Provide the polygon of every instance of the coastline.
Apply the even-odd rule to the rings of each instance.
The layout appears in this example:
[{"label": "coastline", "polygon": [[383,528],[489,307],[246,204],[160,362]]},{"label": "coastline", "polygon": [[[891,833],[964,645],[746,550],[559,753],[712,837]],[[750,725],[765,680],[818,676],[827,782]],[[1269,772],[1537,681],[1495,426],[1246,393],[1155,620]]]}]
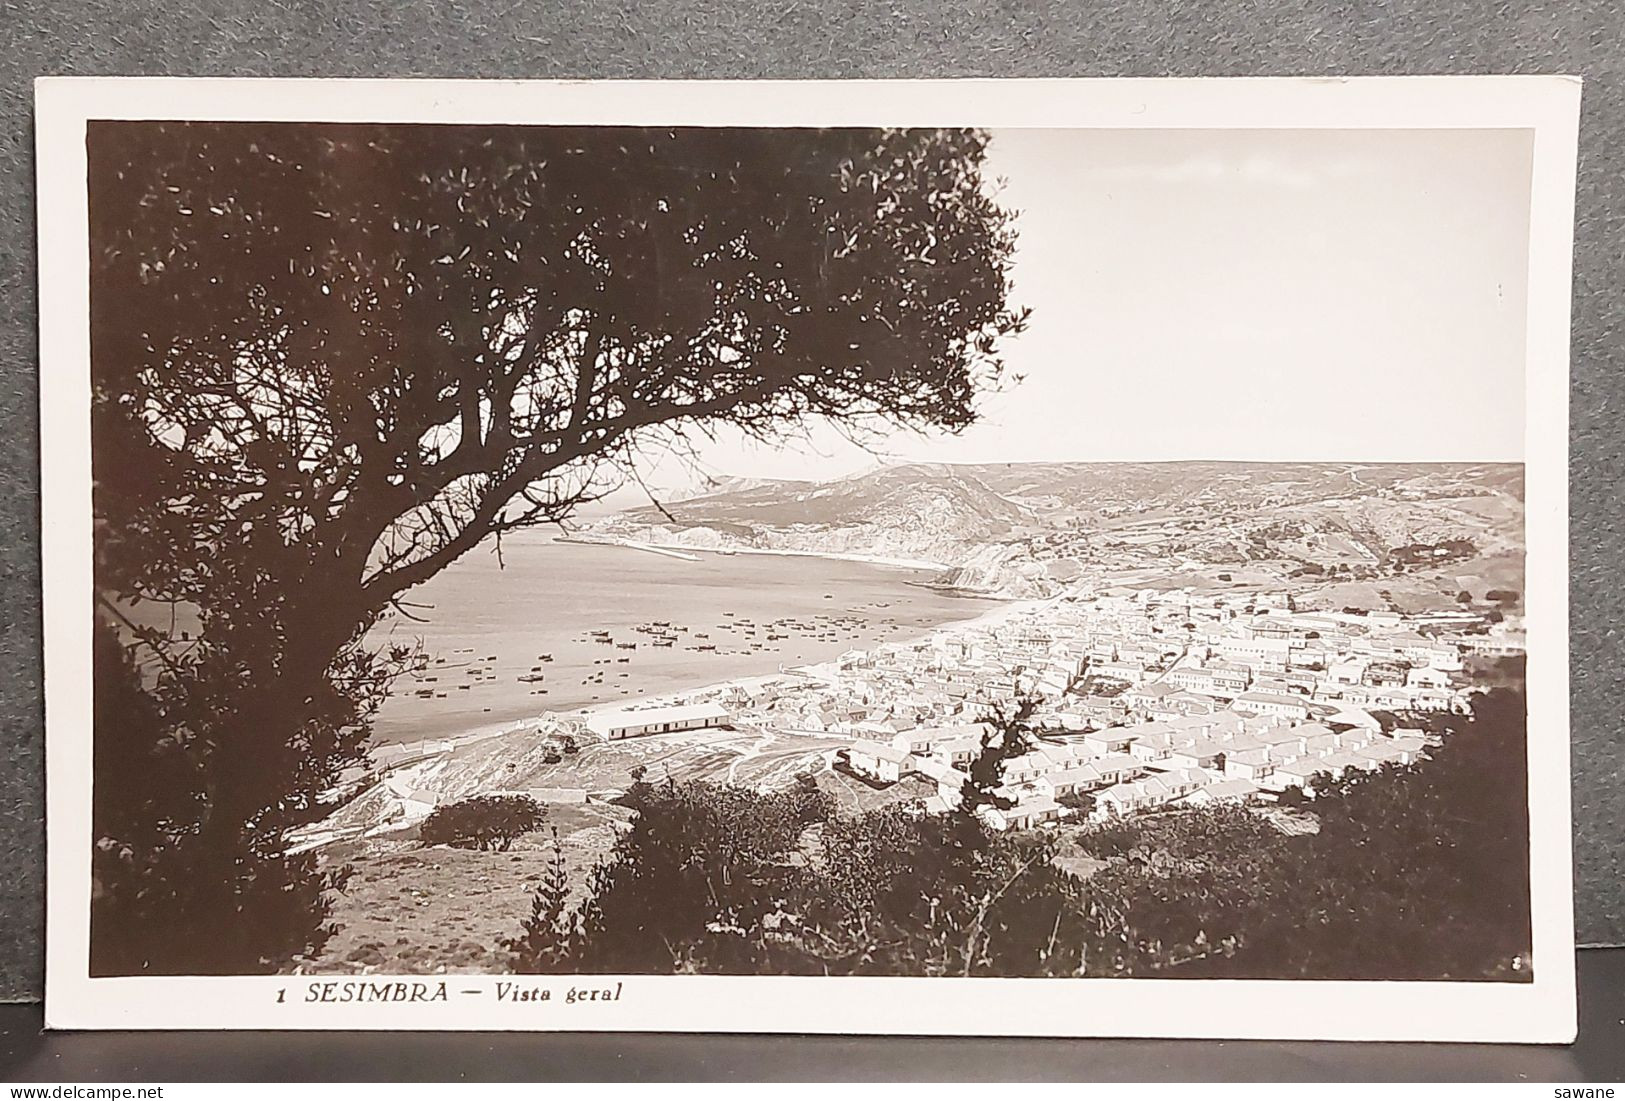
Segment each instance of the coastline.
[{"label": "coastline", "polygon": [[[777,672],[730,677],[676,689],[653,696],[639,697],[634,709],[615,701],[606,701],[577,708],[550,711],[561,718],[578,719],[607,711],[630,710],[679,705],[697,696],[725,692],[731,689],[756,687],[777,681],[801,679],[828,679],[836,668],[831,661],[792,666],[782,666]],[[407,743],[390,743],[374,747],[374,751],[399,747],[425,747],[419,752],[424,756],[450,752],[491,739],[540,729],[544,717],[540,713],[536,717],[472,728],[443,738],[429,738]],[[1023,600],[1008,600],[973,617],[939,624],[923,634],[900,640],[896,644],[913,644],[944,631],[969,630],[989,627],[1052,602],[1055,598]],[[402,752],[398,754],[404,761],[414,755]],[[444,747],[437,750],[428,750],[429,745]]]},{"label": "coastline", "polygon": [[[696,695],[754,686],[789,678],[824,677],[832,665],[829,661],[793,666],[783,666],[775,673],[737,676],[640,698],[635,708],[609,701],[554,713],[562,716],[579,717],[613,710],[634,711],[645,708],[678,705]],[[944,631],[975,629],[992,626],[1016,615],[1038,609],[1055,598],[1041,600],[1009,601],[1000,607],[989,609],[974,617],[939,624],[924,634],[900,640],[886,645],[906,645],[916,643]]]},{"label": "coastline", "polygon": [[552,541],[556,543],[574,545],[618,547],[642,551],[686,561],[699,561],[697,555],[685,552],[677,548],[660,544],[652,544],[626,539],[599,538],[595,539],[575,536],[555,536]]},{"label": "coastline", "polygon": [[921,559],[912,559],[853,552],[828,552],[785,549],[749,547],[708,548],[686,547],[676,544],[654,544],[658,546],[700,552],[707,552],[721,555],[727,553],[772,555],[821,558],[916,570],[930,570],[939,571],[954,568],[949,564]]},{"label": "coastline", "polygon": [[[917,643],[945,631],[961,631],[988,628],[1020,615],[1035,611],[1059,598],[1051,597],[1042,599],[1008,600],[1000,607],[992,608],[973,618],[941,624],[925,634],[904,640],[899,640],[899,644]],[[833,665],[827,661],[800,667],[813,676],[830,677]],[[984,599],[1001,599],[989,597]]]},{"label": "coastline", "polygon": [[857,552],[811,551],[807,550],[735,546],[721,547],[703,547],[671,542],[649,542],[629,540],[589,539],[573,536],[569,537],[555,537],[554,541],[580,544],[618,546],[649,551],[654,553],[681,552],[687,555],[706,554],[725,556],[736,554],[769,555],[818,558],[916,570],[944,571],[955,568],[950,564],[931,560],[906,558]]}]

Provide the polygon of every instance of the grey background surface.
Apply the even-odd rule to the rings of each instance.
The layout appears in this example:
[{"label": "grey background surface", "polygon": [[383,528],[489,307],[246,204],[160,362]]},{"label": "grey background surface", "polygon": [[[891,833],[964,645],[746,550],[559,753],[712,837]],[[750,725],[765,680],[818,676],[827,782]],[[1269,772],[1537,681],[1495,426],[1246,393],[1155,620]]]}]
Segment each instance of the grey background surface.
[{"label": "grey background surface", "polygon": [[121,1082],[343,1081],[347,1082],[834,1081],[1086,1081],[1115,1082],[1268,1081],[1616,1083],[1625,1078],[1625,949],[1598,949],[1578,953],[1579,1037],[1572,1046],[1216,1041],[630,1034],[441,1033],[42,1033],[40,1006],[0,1005],[0,1080],[23,1082]]},{"label": "grey background surface", "polygon": [[1625,51],[1625,9],[1613,0],[1565,0],[1487,5],[1465,0],[1393,0],[1331,5],[1298,0],[1163,5],[1140,0],[1094,5],[1038,0],[974,3],[967,0],[774,0],[764,3],[682,0],[667,4],[580,0],[558,4],[419,0],[0,0],[0,91],[6,128],[0,139],[0,572],[0,715],[6,763],[0,770],[0,999],[33,999],[41,990],[43,866],[37,399],[31,80],[40,75],[416,76],[538,78],[803,78],[1005,76],[1220,76],[1463,73],[1568,73],[1585,77],[1577,225],[1571,434],[1573,727],[1578,935],[1585,945],[1625,941],[1618,786],[1625,763],[1620,700],[1625,589],[1617,570],[1625,547],[1625,512],[1621,500],[1625,437],[1613,413],[1625,403],[1625,263]]}]

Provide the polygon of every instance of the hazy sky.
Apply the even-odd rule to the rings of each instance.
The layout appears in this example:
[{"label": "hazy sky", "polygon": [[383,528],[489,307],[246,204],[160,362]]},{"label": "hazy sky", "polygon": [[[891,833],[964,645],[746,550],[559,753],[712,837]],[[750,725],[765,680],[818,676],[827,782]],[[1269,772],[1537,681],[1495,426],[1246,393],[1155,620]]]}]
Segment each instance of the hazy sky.
[{"label": "hazy sky", "polygon": [[[1478,461],[1522,459],[1530,139],[1519,131],[1014,131],[995,132],[988,157],[993,174],[1006,178],[1002,200],[1020,211],[1014,300],[1033,309],[1030,331],[1008,343],[1008,363],[1026,381],[983,402],[984,421],[957,437],[891,436],[882,447],[890,459],[944,461],[1227,459]],[[768,450],[725,439],[700,451],[715,474],[828,478],[873,465],[877,460],[826,429],[814,432],[812,446]],[[650,480],[666,487],[686,479],[664,462]]]}]

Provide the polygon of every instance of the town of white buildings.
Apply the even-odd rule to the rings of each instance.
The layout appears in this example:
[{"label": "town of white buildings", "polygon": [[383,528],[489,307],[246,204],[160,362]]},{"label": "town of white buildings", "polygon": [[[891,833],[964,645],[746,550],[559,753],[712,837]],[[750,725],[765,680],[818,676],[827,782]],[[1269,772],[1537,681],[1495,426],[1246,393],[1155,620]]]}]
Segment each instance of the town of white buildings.
[{"label": "town of white buildings", "polygon": [[1523,632],[1510,619],[1495,623],[1469,610],[1417,614],[1298,612],[1285,595],[1079,589],[1004,617],[939,630],[917,641],[846,653],[833,663],[796,671],[797,675],[709,692],[708,709],[594,719],[592,732],[607,739],[646,732],[650,720],[851,737],[836,766],[881,787],[915,777],[936,788],[927,808],[940,811],[956,805],[991,727],[985,719],[1031,700],[1032,748],[1004,760],[997,804],[981,812],[995,828],[1027,827],[1083,811],[1099,819],[1176,805],[1269,800],[1315,777],[1413,762],[1434,739],[1409,717],[1418,712],[1466,712],[1476,687],[1463,672],[1468,657],[1522,654]]}]

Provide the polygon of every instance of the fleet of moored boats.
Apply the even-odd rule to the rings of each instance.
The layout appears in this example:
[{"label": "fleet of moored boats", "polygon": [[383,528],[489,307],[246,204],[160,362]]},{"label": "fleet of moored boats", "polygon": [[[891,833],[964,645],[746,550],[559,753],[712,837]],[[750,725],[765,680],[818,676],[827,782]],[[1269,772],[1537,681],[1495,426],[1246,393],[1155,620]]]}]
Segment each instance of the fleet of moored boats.
[{"label": "fleet of moored boats", "polygon": [[[802,640],[825,644],[861,640],[865,627],[893,631],[901,625],[895,615],[877,617],[859,612],[889,609],[892,602],[875,602],[850,613],[784,617],[759,622],[731,611],[722,612],[722,621],[702,631],[667,620],[652,620],[629,628],[638,638],[617,637],[610,629],[590,629],[574,641],[607,646],[619,651],[636,652],[641,644],[656,649],[681,649],[701,654],[732,655],[776,653],[786,650],[782,644]],[[420,699],[448,699],[454,691],[470,691],[474,686],[503,679],[495,667],[497,654],[474,658],[474,647],[453,650],[448,657],[420,658],[411,671],[419,685],[411,694]],[[547,695],[545,665],[554,661],[553,653],[537,654],[535,665],[515,678],[519,683],[530,685],[529,695]],[[590,671],[578,683],[587,687],[605,686],[605,669]],[[456,685],[441,683],[440,674],[462,667],[464,680]],[[631,655],[593,660],[593,666],[626,665],[632,661]],[[630,672],[617,671],[616,680],[630,679]],[[618,695],[633,695],[631,687],[619,687]],[[803,651],[785,656],[801,660]]]}]

